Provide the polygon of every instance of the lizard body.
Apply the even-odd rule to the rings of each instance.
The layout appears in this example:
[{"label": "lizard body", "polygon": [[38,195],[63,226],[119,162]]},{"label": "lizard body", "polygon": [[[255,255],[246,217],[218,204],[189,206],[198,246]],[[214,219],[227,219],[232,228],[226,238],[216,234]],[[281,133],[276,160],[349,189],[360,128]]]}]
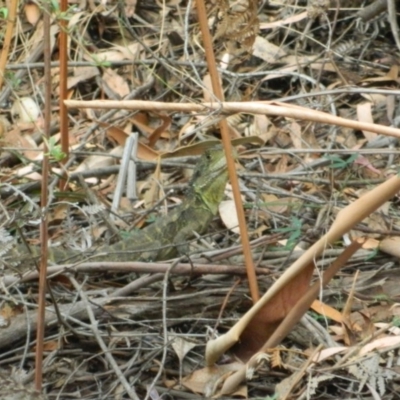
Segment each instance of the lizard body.
[{"label": "lizard body", "polygon": [[[49,248],[49,256],[50,260],[57,263],[66,262],[76,262],[77,260],[98,261],[152,261],[169,259],[176,255],[183,248],[179,245],[194,237],[195,232],[201,234],[205,232],[212,219],[216,214],[223,196],[228,177],[225,155],[221,147],[215,147],[206,151],[200,159],[193,174],[185,200],[177,207],[168,214],[147,227],[114,244],[101,246],[93,250],[82,252],[57,248]],[[32,259],[40,254],[40,247],[31,247],[31,256],[21,259],[21,253],[27,253],[25,246],[19,246],[9,252],[8,258],[13,265],[17,259],[24,269],[28,264],[32,265]]]}]

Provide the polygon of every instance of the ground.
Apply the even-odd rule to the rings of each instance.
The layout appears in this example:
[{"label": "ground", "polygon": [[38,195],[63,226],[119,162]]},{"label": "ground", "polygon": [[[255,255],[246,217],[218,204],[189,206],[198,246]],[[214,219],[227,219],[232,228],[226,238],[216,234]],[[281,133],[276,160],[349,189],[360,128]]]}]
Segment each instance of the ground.
[{"label": "ground", "polygon": [[[326,245],[313,266],[300,270],[248,325],[237,344],[225,352],[212,367],[204,369],[206,344],[229,331],[252,306],[244,265],[231,191],[228,185],[224,202],[205,236],[190,245],[190,256],[173,268],[170,259],[163,263],[86,263],[69,267],[50,264],[46,299],[47,310],[43,359],[43,393],[48,399],[209,398],[217,392],[224,398],[275,399],[398,399],[399,395],[398,317],[399,231],[398,195],[380,199],[379,208]],[[134,99],[152,102],[196,104],[213,100],[200,27],[198,3],[180,1],[71,2],[66,13],[51,3],[50,49],[43,46],[45,4],[18,4],[16,23],[11,30],[11,46],[5,50],[7,19],[13,4],[1,7],[3,48],[7,63],[0,65],[4,80],[0,91],[1,201],[0,255],[2,259],[12,246],[37,248],[40,244],[41,184],[46,175],[42,163],[44,142],[49,160],[48,244],[82,251],[115,240],[154,221],[183,200],[192,167],[202,150],[220,140],[220,111],[167,111],[154,107],[150,111],[108,110],[71,107],[67,111],[69,158],[59,142],[63,121],[59,106],[60,82],[67,81],[66,98],[76,100],[113,100]],[[398,5],[394,2],[272,1],[250,2],[206,2],[207,18],[226,102],[243,102],[243,112],[228,113],[229,133],[239,153],[237,168],[260,293],[264,293],[329,231],[339,212],[398,173],[399,73]],[[12,381],[24,382],[14,386],[16,392],[31,386],[35,369],[37,306],[40,298],[36,274],[22,277],[20,269],[8,262],[3,267],[0,313],[0,353],[3,387],[12,390]],[[261,347],[293,308],[292,327],[272,346],[249,380],[242,379],[234,395],[220,394],[229,375],[242,370],[244,363]],[[304,313],[294,308],[303,294],[356,238],[365,240],[323,289],[318,290]],[[246,102],[268,101],[283,113],[254,113],[245,109]],[[44,139],[46,87],[52,88],[50,139]],[[131,132],[138,135],[135,170],[124,152]],[[52,56],[51,83],[44,78],[44,52]],[[126,163],[130,187],[117,185],[117,175]],[[68,58],[68,77],[60,76],[59,59],[65,50]],[[67,24],[68,49],[59,40],[60,20]],[[373,131],[360,124],[373,122],[380,125]],[[0,391],[0,400],[8,394]]]}]

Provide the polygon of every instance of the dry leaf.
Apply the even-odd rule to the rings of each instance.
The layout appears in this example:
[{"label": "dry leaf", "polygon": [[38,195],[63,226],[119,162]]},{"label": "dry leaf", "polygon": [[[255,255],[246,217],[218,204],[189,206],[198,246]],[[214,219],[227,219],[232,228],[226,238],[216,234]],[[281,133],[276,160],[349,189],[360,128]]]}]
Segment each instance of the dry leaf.
[{"label": "dry leaf", "polygon": [[288,210],[289,206],[293,201],[293,198],[278,198],[276,195],[272,194],[267,194],[263,193],[261,197],[262,197],[262,208],[265,209],[270,212],[275,213],[282,214],[282,215]]},{"label": "dry leaf", "polygon": [[129,94],[130,92],[129,86],[125,79],[114,70],[109,68],[108,68],[104,70],[103,78],[102,76],[103,80],[107,85],[109,89],[110,89],[122,99],[123,98]]},{"label": "dry leaf", "polygon": [[280,47],[273,44],[266,39],[260,36],[257,36],[254,43],[253,48],[253,55],[260,58],[265,61],[269,63],[274,63],[278,62],[280,58],[286,56],[286,52]]},{"label": "dry leaf", "polygon": [[236,356],[243,361],[247,361],[260,349],[286,316],[293,308],[302,296],[306,293],[310,286],[310,282],[314,269],[314,264],[310,263],[307,269],[305,269],[290,281],[266,304],[262,307],[260,307],[258,311],[247,324],[240,336],[240,342],[235,346],[233,350]]},{"label": "dry leaf", "polygon": [[36,101],[29,97],[23,97],[16,100],[11,108],[11,112],[13,116],[14,120],[25,122],[33,122],[37,120],[40,114],[40,109]]},{"label": "dry leaf", "polygon": [[345,346],[339,346],[337,347],[327,348],[322,350],[315,355],[312,359],[313,362],[318,363],[330,358],[331,357],[335,355],[349,350],[349,347]]},{"label": "dry leaf", "polygon": [[291,121],[289,132],[295,149],[301,149],[303,148],[302,139],[302,134],[300,125],[295,121]]},{"label": "dry leaf", "polygon": [[[127,46],[121,46],[115,45],[112,49],[99,52],[96,53],[96,58],[97,62],[103,62],[108,61],[113,62],[125,60],[135,60],[140,52],[141,46],[139,43],[134,43]],[[92,57],[85,54],[84,58],[88,60],[92,61]]]},{"label": "dry leaf", "polygon": [[180,361],[182,362],[188,352],[198,345],[197,344],[197,343],[188,340],[180,336],[173,334],[169,334],[168,336],[168,340],[172,342],[172,347],[177,355]]},{"label": "dry leaf", "polygon": [[233,200],[225,200],[227,201],[222,201],[219,206],[219,213],[222,220],[225,226],[234,233],[236,234],[240,234],[240,232],[238,220],[235,203]]},{"label": "dry leaf", "polygon": [[164,114],[158,113],[158,117],[162,120],[162,124],[155,129],[154,130],[149,137],[149,147],[153,147],[156,143],[162,136],[166,137],[170,136],[166,133],[169,128],[170,128],[171,124],[171,119],[168,115]]},{"label": "dry leaf", "polygon": [[253,119],[253,123],[250,125],[246,131],[247,136],[253,135],[262,137],[265,142],[271,139],[277,132],[270,128],[272,124],[270,120],[266,115],[260,114],[256,114]]},{"label": "dry leaf", "polygon": [[341,323],[342,323],[343,320],[342,315],[339,311],[328,305],[323,303],[318,300],[314,300],[313,304],[311,306],[312,309],[319,314],[331,319],[336,322]]},{"label": "dry leaf", "polygon": [[[370,102],[366,102],[357,105],[357,116],[359,121],[362,122],[373,123],[372,110],[371,112],[372,105]],[[370,141],[376,138],[377,134],[376,133],[363,130],[364,136],[368,139],[366,140]]]},{"label": "dry leaf", "polygon": [[84,67],[78,67],[74,68],[74,71],[73,76],[69,76],[67,79],[67,88],[70,89],[76,86],[78,83],[86,81],[100,74],[100,72],[98,68],[93,66],[88,66]]},{"label": "dry leaf", "polygon": [[369,343],[363,347],[360,351],[359,355],[362,356],[371,352],[377,349],[381,350],[386,348],[387,347],[399,346],[400,342],[400,336],[387,336],[385,337],[379,338],[374,340],[373,342]]},{"label": "dry leaf", "polygon": [[[211,78],[209,74],[206,74],[203,78],[203,100],[206,102],[214,102],[216,101],[216,97],[215,97],[211,81]],[[222,85],[221,77],[220,80],[220,84]]]},{"label": "dry leaf", "polygon": [[25,2],[24,10],[27,21],[32,25],[36,25],[36,24],[39,20],[41,16],[41,12],[39,7],[36,3],[32,2],[27,2],[26,4]]},{"label": "dry leaf", "polygon": [[27,159],[32,160],[38,160],[42,158],[42,152],[37,146],[35,142],[30,135],[22,135],[17,126],[12,130],[7,132],[4,136],[4,142],[7,146],[14,147],[18,149],[24,149],[20,151]]},{"label": "dry leaf", "polygon": [[[203,394],[209,398],[216,392],[221,378],[225,375],[237,370],[242,364],[235,362],[236,363],[227,364],[219,366],[207,367],[196,371],[191,374],[183,379],[182,382],[183,386],[189,389],[195,393],[199,393]],[[243,393],[243,387],[238,389],[239,390],[238,394]]]},{"label": "dry leaf", "polygon": [[137,1],[138,0],[124,0],[125,9],[125,13],[126,17],[130,18],[133,17],[134,14],[136,9]]}]

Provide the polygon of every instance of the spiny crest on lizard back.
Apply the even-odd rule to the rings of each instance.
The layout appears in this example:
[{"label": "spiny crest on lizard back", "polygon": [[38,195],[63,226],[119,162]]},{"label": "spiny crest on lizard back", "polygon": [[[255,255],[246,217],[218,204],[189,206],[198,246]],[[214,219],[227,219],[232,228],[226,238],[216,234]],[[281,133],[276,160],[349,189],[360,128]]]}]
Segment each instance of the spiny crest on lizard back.
[{"label": "spiny crest on lizard back", "polygon": [[221,146],[215,146],[204,153],[199,162],[193,174],[191,182],[190,189],[196,196],[200,197],[202,201],[214,215],[217,212],[218,206],[222,199],[228,176],[225,154]]}]

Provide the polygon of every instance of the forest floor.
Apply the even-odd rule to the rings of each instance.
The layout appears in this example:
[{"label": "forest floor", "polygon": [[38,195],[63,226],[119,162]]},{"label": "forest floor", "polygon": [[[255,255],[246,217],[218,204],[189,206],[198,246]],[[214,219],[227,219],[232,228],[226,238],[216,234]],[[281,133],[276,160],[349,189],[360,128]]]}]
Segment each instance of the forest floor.
[{"label": "forest floor", "polygon": [[[262,344],[280,321],[261,320],[211,367],[205,368],[206,342],[228,332],[252,305],[229,184],[222,205],[207,234],[190,245],[190,260],[182,260],[182,270],[169,269],[174,261],[145,265],[139,263],[60,266],[50,265],[43,360],[43,396],[49,399],[196,399],[212,397],[262,399],[400,399],[399,314],[398,308],[400,280],[400,217],[398,196],[393,197],[347,233],[328,245],[313,267],[311,281],[317,281],[354,238],[365,238],[364,244],[318,294],[310,309],[259,365],[230,395],[220,393],[226,378],[241,369],[258,344]],[[259,1],[253,15],[247,1],[227,2],[219,0],[207,3],[208,19],[226,102],[269,102],[283,107],[296,106],[304,110],[304,117],[242,111],[227,116],[230,135],[238,150],[238,175],[261,295],[311,246],[326,233],[341,210],[398,173],[400,131],[390,136],[337,123],[306,117],[319,112],[360,123],[375,123],[396,130],[400,123],[399,83],[400,47],[396,2],[379,10],[382,1]],[[52,88],[49,194],[51,203],[47,211],[49,245],[80,250],[115,241],[115,229],[123,237],[157,219],[185,198],[185,191],[197,154],[220,140],[220,112],[103,110],[86,108],[68,108],[69,156],[67,165],[60,163],[64,156],[60,146],[59,80],[59,10],[53,11],[51,31],[52,82],[44,79],[42,9],[35,3],[20,3],[0,99],[0,169],[0,255],[2,259],[16,242],[35,247],[40,245],[40,187],[43,177],[43,101],[46,84]],[[150,102],[202,104],[213,98],[194,1],[128,1],[122,2],[70,2],[65,18],[68,29],[68,100],[142,100]],[[25,275],[5,261],[0,294],[0,378],[27,389],[33,382],[39,290],[36,274]],[[134,190],[117,187],[117,176],[126,159],[123,150],[132,132],[139,138],[135,157]],[[301,272],[289,289],[294,293],[303,285]],[[287,311],[294,305],[284,296],[278,300]],[[69,177],[62,191],[59,184],[63,171]],[[214,266],[199,273],[196,268]]]}]

